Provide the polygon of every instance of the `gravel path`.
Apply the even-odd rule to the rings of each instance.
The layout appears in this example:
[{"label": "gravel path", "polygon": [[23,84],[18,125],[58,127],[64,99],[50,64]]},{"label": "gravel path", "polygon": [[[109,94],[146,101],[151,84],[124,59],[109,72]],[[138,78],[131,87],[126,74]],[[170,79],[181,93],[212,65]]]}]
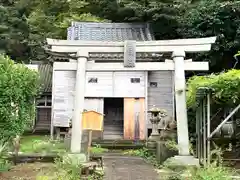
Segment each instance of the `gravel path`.
[{"label": "gravel path", "polygon": [[158,180],[161,178],[160,177],[156,171],[155,171],[153,166],[145,162],[142,158],[138,157],[127,156],[115,155],[105,155],[103,158],[104,165],[105,169],[105,176],[104,180]]}]

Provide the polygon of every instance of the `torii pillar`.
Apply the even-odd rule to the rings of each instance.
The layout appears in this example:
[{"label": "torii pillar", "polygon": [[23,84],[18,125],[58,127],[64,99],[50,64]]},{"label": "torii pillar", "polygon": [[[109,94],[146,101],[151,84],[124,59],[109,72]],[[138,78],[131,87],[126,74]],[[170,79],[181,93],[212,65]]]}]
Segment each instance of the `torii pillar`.
[{"label": "torii pillar", "polygon": [[71,153],[73,154],[69,154],[74,162],[79,163],[86,161],[86,156],[85,152],[82,152],[81,141],[82,143],[82,115],[84,108],[85,81],[87,60],[89,53],[87,52],[82,52],[78,51],[76,55],[77,55],[77,62],[76,81],[75,88],[74,109],[72,122],[72,126],[71,147]]},{"label": "torii pillar", "polygon": [[190,155],[190,151],[189,150],[190,146],[189,143],[188,122],[187,114],[186,95],[186,89],[185,68],[185,51],[180,49],[179,50],[175,50],[172,55],[172,56],[174,63],[174,71],[175,97],[176,113],[177,127],[178,143],[178,147],[179,155],[169,159],[171,163],[172,162],[176,165],[191,165],[198,166],[199,164],[199,160]]},{"label": "torii pillar", "polygon": [[174,51],[172,55],[175,67],[174,76],[174,80],[175,88],[174,86],[175,91],[176,113],[177,125],[178,141],[178,145],[179,155],[186,155],[186,156],[190,155],[189,150],[189,143],[188,122],[187,116],[186,97],[186,86],[185,73],[184,60],[185,56],[185,52],[181,50],[177,50],[179,51]]}]

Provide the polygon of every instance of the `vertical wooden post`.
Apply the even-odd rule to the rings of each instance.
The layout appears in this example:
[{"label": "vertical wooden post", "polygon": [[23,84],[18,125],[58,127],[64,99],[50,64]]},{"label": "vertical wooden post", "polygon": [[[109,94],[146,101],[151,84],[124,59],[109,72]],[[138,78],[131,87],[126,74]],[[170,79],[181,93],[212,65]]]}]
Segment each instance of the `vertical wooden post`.
[{"label": "vertical wooden post", "polygon": [[146,100],[144,98],[140,98],[139,100],[140,102],[140,106],[139,121],[139,130],[140,140],[144,140],[146,136],[147,132],[146,134],[146,114],[147,114],[145,110],[146,108],[145,109],[145,104]]},{"label": "vertical wooden post", "polygon": [[207,157],[208,155],[207,159],[209,165],[211,160],[210,151],[211,151],[210,144],[211,146],[210,142],[210,139],[208,137],[210,136],[211,130],[211,110],[210,103],[211,105],[210,100],[211,100],[210,96],[210,92],[207,96],[207,142],[208,140],[207,145]]},{"label": "vertical wooden post", "polygon": [[56,139],[59,140],[60,140],[60,127],[56,127]]},{"label": "vertical wooden post", "polygon": [[206,166],[207,156],[207,142],[206,144],[207,140],[207,136],[206,138],[207,133],[206,128],[207,127],[206,124],[206,99],[205,97],[202,101],[203,105],[202,104],[203,110],[203,155],[204,163],[203,161],[204,166]]},{"label": "vertical wooden post", "polygon": [[92,130],[89,130],[89,134],[88,143],[88,158],[87,156],[89,162],[90,158],[91,147],[92,141]]},{"label": "vertical wooden post", "polygon": [[198,106],[196,113],[196,134],[197,136],[196,141],[196,145],[197,149],[196,151],[196,155],[200,160],[200,125],[199,127],[200,121],[200,113],[199,115],[200,111],[199,107]]},{"label": "vertical wooden post", "polygon": [[54,94],[53,94],[55,91],[55,73],[54,64],[53,62],[53,66],[52,81],[52,101],[51,116],[51,122],[50,133],[51,139],[54,139],[54,126],[53,122],[54,118]]},{"label": "vertical wooden post", "polygon": [[72,128],[71,147],[71,152],[74,153],[81,153],[82,130],[82,115],[84,108],[84,102],[85,86],[86,66],[88,54],[88,52],[78,52],[77,54],[79,58],[78,57],[76,77],[75,92],[75,97],[74,110],[72,124]]}]

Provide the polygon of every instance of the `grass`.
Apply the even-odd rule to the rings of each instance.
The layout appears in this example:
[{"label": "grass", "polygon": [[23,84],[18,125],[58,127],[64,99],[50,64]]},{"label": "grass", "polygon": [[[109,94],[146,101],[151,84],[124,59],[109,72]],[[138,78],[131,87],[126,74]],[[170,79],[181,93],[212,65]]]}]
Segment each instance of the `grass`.
[{"label": "grass", "polygon": [[132,150],[134,149],[127,150],[125,150],[122,152],[123,154],[124,155],[137,156],[142,158],[147,162],[151,164],[158,169],[162,167],[158,162],[156,159],[156,155],[151,152],[146,148],[143,148],[141,149]]},{"label": "grass", "polygon": [[108,149],[104,148],[103,148],[99,145],[95,144],[97,145],[95,145],[92,147],[90,149],[91,154],[100,154],[110,151]]},{"label": "grass", "polygon": [[[32,135],[30,136],[23,136],[21,139],[20,152],[27,153],[57,153],[66,152],[66,150],[64,142],[61,141],[51,140],[49,136],[42,136]],[[101,154],[109,151],[107,150],[109,149],[103,148],[99,145],[97,144],[92,147],[91,148],[90,150],[92,154]]]},{"label": "grass", "polygon": [[49,136],[41,136],[34,135],[30,136],[24,136],[21,138],[20,145],[20,152],[27,153],[52,153],[50,152],[55,153],[66,152],[66,149],[64,143],[61,141],[51,140]]}]

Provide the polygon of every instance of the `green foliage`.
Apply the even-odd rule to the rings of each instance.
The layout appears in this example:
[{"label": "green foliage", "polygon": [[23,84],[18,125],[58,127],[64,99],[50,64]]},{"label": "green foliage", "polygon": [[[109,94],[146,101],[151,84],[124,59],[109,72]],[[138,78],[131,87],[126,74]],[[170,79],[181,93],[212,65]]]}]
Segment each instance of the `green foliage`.
[{"label": "green foliage", "polygon": [[0,141],[0,173],[5,171],[9,170],[9,169],[11,165],[7,159],[7,146],[8,144],[6,142]]},{"label": "green foliage", "polygon": [[64,158],[64,160],[61,158],[58,159],[57,158],[55,162],[57,171],[56,172],[56,179],[74,180],[79,180],[81,176],[81,171],[82,165],[80,164],[74,164],[70,158]]},{"label": "green foliage", "polygon": [[124,155],[128,155],[141,157],[146,160],[146,161],[159,168],[160,166],[161,165],[157,162],[156,157],[156,155],[152,153],[146,148],[141,148],[143,149],[139,149],[133,150],[134,149],[129,150],[125,150],[123,153]]},{"label": "green foliage", "polygon": [[196,168],[191,168],[187,169],[184,173],[181,173],[168,177],[168,180],[184,180],[188,179],[195,180],[231,180],[234,178],[230,177],[234,174],[232,170],[228,168],[221,166],[216,166],[210,165],[206,167]]},{"label": "green foliage", "polygon": [[169,140],[165,142],[165,146],[170,150],[174,150],[177,151],[178,149],[178,145],[176,141],[174,140]]},{"label": "green foliage", "polygon": [[21,138],[20,145],[20,152],[37,153],[62,153],[66,152],[66,149],[64,143],[61,141],[55,140],[51,140],[50,137],[46,136],[24,136]]},{"label": "green foliage", "polygon": [[104,148],[102,148],[99,144],[95,144],[92,148],[91,146],[90,152],[93,154],[99,154],[103,153],[108,152],[108,149]]},{"label": "green foliage", "polygon": [[70,1],[64,0],[57,1],[53,0],[49,0],[46,2],[36,1],[35,6],[27,18],[27,22],[29,26],[29,46],[31,49],[31,60],[43,60],[47,57],[42,47],[44,44],[47,37],[50,38],[66,39],[67,33],[67,29],[71,24],[72,21],[89,21],[94,22],[105,21],[100,18],[93,15],[86,10],[89,4],[87,1],[71,0]]},{"label": "green foliage", "polygon": [[240,70],[236,70],[234,69],[226,72],[223,72],[219,74],[213,74],[205,76],[194,76],[188,80],[187,85],[188,89],[187,96],[187,101],[188,107],[194,107],[196,106],[197,94],[199,88],[206,88],[212,91],[212,102],[218,104],[223,104],[231,106],[235,104],[239,103],[240,93]]},{"label": "green foliage", "polygon": [[28,32],[29,32],[28,27],[26,20],[26,16],[25,15],[20,7],[16,6],[18,0],[14,1],[7,0],[5,1],[1,1],[0,4],[0,40],[1,38],[0,45],[0,53],[5,53],[9,55],[16,60],[20,62],[22,61],[20,60],[27,60],[28,58],[28,42],[27,44]]},{"label": "green foliage", "polygon": [[217,36],[217,41],[214,45],[211,52],[207,53],[201,54],[196,55],[195,59],[202,61],[210,61],[211,71],[218,72],[224,69],[228,69],[233,68],[235,62],[234,55],[240,48],[240,2],[235,0],[231,1],[221,0],[200,0],[199,2],[192,4],[188,5],[183,14],[183,16],[179,16],[178,21],[181,26],[178,29],[179,34],[183,37],[200,37]]},{"label": "green foliage", "polygon": [[172,172],[172,174],[169,178],[168,176],[168,180],[183,180],[187,179],[196,180],[230,180],[235,173],[235,171],[234,170],[230,168],[224,167],[222,159],[223,152],[222,149],[216,146],[210,153],[210,158],[214,160],[209,164],[204,167],[185,167],[187,168],[183,171],[177,172]]},{"label": "green foliage", "polygon": [[16,64],[6,56],[0,55],[0,95],[1,93],[0,102],[0,139],[7,140],[17,135],[21,135],[26,127],[31,123],[34,118],[34,97],[38,94],[39,82],[39,77],[38,73],[28,68],[22,64]]},{"label": "green foliage", "polygon": [[[58,180],[75,180],[84,179],[81,173],[82,171],[83,166],[81,164],[77,163],[73,163],[72,159],[64,156],[64,157],[65,158],[61,157],[55,160],[55,167],[53,171],[55,173],[52,173],[48,176],[44,176],[47,177],[49,178],[47,179]],[[87,179],[90,180],[99,180],[103,179],[103,176],[104,174],[102,170],[96,170],[93,174],[88,176]]]},{"label": "green foliage", "polygon": [[[225,167],[221,166],[216,166],[210,165],[204,168],[191,169],[189,173],[190,173],[190,176],[191,180],[232,180],[232,178],[233,172],[229,169]],[[183,178],[181,179],[187,179],[185,178],[187,177]]]}]

